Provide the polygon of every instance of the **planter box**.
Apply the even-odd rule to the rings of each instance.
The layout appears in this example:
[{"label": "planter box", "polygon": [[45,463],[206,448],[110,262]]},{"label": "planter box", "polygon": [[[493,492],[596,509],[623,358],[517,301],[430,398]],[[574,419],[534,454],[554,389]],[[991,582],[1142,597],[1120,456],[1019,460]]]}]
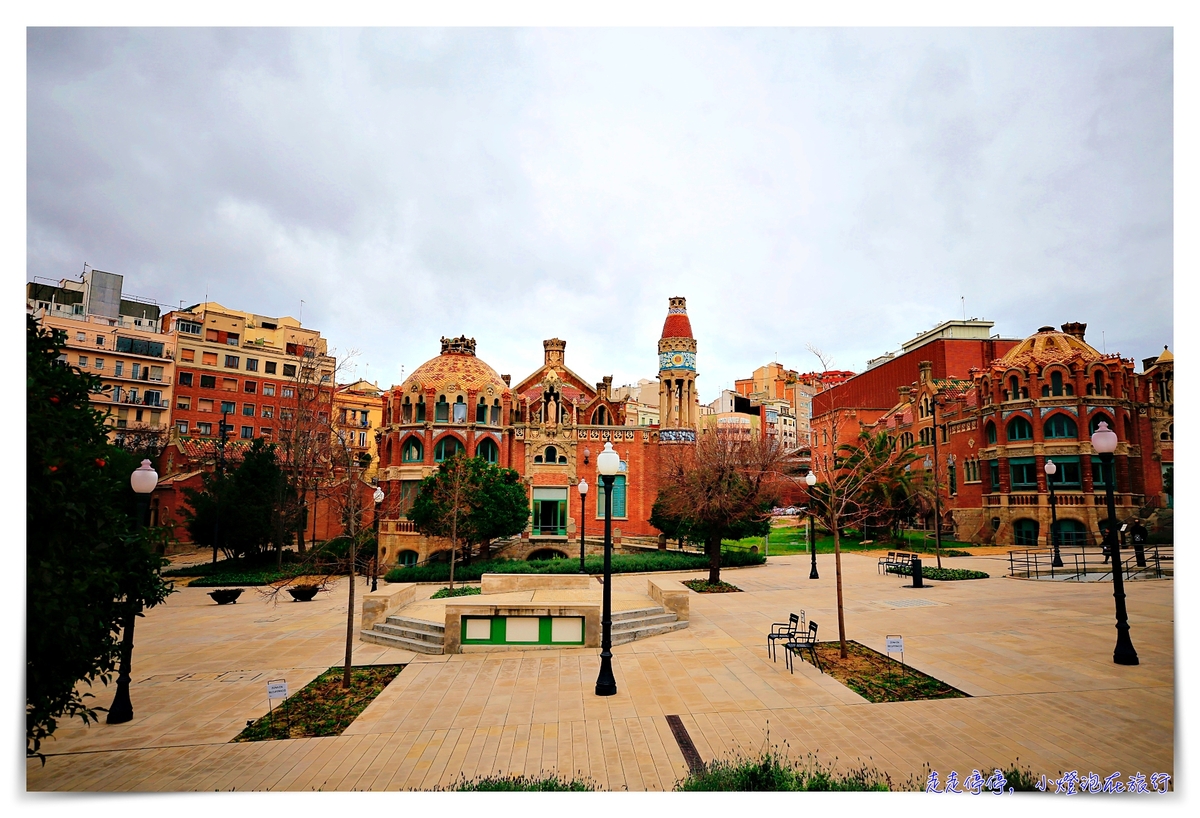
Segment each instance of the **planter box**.
[{"label": "planter box", "polygon": [[238,598],[244,589],[237,588],[235,589],[219,589],[209,592],[209,596],[219,605],[235,603]]},{"label": "planter box", "polygon": [[288,593],[293,597],[294,601],[306,602],[312,600],[318,592],[319,588],[315,586],[298,586],[288,588]]}]

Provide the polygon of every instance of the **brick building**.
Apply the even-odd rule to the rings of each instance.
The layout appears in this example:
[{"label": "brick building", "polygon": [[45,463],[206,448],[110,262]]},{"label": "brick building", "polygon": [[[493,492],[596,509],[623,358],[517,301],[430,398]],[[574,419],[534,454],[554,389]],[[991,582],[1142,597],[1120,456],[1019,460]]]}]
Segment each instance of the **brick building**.
[{"label": "brick building", "polygon": [[370,481],[376,478],[378,470],[378,456],[375,433],[382,423],[383,413],[383,390],[376,384],[363,380],[349,384],[337,385],[333,395],[333,430],[335,445],[344,446],[351,456],[369,458],[368,465],[362,473],[364,479]]},{"label": "brick building", "polygon": [[[658,490],[658,465],[661,446],[694,442],[700,414],[696,390],[696,346],[683,298],[672,298],[659,345],[658,424],[643,424],[627,414],[629,406],[648,402],[644,384],[635,402],[613,395],[610,375],[591,383],[566,365],[566,342],[557,338],[543,341],[544,364],[515,384],[477,357],[473,338],[442,338],[440,355],[421,365],[401,384],[386,392],[383,425],[379,431],[380,483],[386,494],[382,515],[380,543],[381,563],[423,561],[446,551],[447,543],[419,536],[406,518],[420,480],[435,470],[438,463],[460,451],[518,471],[527,487],[531,517],[518,542],[504,544],[506,556],[577,554],[581,523],[585,524],[593,551],[600,543],[604,504],[603,485],[596,475],[596,457],[609,441],[622,460],[613,490],[614,535],[618,538],[658,538],[648,519]],[[591,486],[584,515],[577,487],[583,479]]]}]

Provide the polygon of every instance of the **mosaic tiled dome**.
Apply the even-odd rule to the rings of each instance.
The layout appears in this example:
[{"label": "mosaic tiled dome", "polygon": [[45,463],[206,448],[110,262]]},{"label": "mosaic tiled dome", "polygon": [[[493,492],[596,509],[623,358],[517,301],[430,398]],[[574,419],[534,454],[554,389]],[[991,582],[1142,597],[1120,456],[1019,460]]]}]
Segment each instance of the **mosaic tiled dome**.
[{"label": "mosaic tiled dome", "polygon": [[1040,327],[1037,333],[1026,338],[1004,355],[1001,361],[1005,366],[1025,367],[1072,361],[1092,362],[1101,360],[1104,356],[1083,340],[1083,334],[1087,324],[1065,324],[1062,332],[1050,327]]},{"label": "mosaic tiled dome", "polygon": [[404,382],[401,388],[404,393],[422,392],[428,389],[438,391],[485,392],[490,385],[493,396],[500,397],[509,391],[501,377],[493,368],[475,356],[475,340],[464,337],[451,339],[441,338],[442,350],[441,354],[418,367]]},{"label": "mosaic tiled dome", "polygon": [[693,338],[692,331],[686,309],[686,300],[682,297],[670,297],[669,302],[669,311],[663,327],[661,338]]}]

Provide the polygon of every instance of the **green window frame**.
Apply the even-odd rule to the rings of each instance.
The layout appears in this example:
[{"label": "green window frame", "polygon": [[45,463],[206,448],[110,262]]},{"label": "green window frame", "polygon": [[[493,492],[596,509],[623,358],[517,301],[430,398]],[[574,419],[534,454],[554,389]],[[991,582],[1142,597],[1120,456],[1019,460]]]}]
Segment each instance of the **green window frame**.
[{"label": "green window frame", "polygon": [[496,464],[498,461],[499,451],[495,441],[489,438],[484,438],[476,445],[476,456],[483,459],[490,464]]},{"label": "green window frame", "polygon": [[1097,431],[1098,425],[1101,421],[1107,423],[1109,430],[1116,431],[1113,419],[1103,412],[1098,412],[1091,417],[1089,421],[1089,437]]},{"label": "green window frame", "polygon": [[1047,480],[1052,482],[1055,491],[1064,490],[1078,490],[1081,486],[1081,473],[1079,460],[1077,456],[1056,456],[1052,458],[1057,467],[1057,472],[1052,478],[1047,474]]},{"label": "green window frame", "polygon": [[[626,518],[626,475],[617,475],[614,479],[612,505],[612,515],[613,519]],[[604,520],[605,488],[603,479],[597,478],[597,489],[595,515],[595,519]]]},{"label": "green window frame", "polygon": [[995,423],[989,421],[985,427],[987,442],[990,444],[997,444],[997,432]]},{"label": "green window frame", "polygon": [[1017,519],[1013,525],[1013,530],[1014,544],[1018,545],[1033,546],[1037,546],[1038,532],[1039,527],[1036,521],[1028,519]]},{"label": "green window frame", "polygon": [[1076,423],[1071,417],[1061,412],[1057,412],[1049,417],[1045,422],[1044,427],[1044,436],[1047,438],[1076,438],[1078,432]]},{"label": "green window frame", "polygon": [[1009,461],[1011,484],[1012,491],[1031,491],[1037,489],[1037,469],[1035,459],[1030,457],[1028,458],[1013,458]]},{"label": "green window frame", "polygon": [[442,462],[454,456],[463,450],[462,444],[457,438],[450,436],[445,436],[435,444],[435,462]]},{"label": "green window frame", "polygon": [[1027,418],[1022,415],[1017,415],[1012,418],[1007,425],[1006,430],[1006,439],[1009,441],[1018,441],[1031,440],[1033,436],[1033,429],[1032,425]]},{"label": "green window frame", "polygon": [[409,437],[404,443],[402,450],[402,462],[409,463],[423,462],[424,457],[423,452],[423,445],[418,439]]},{"label": "green window frame", "polygon": [[[1091,468],[1093,479],[1094,491],[1105,491],[1108,485],[1107,481],[1112,475],[1112,464],[1105,465],[1098,457],[1093,457],[1091,464]],[[1114,491],[1117,490],[1114,482]]]},{"label": "green window frame", "polygon": [[435,422],[449,422],[449,404],[443,394],[435,404]]},{"label": "green window frame", "polygon": [[[460,636],[461,644],[466,645],[492,644],[497,645],[513,644],[518,645],[566,645],[576,646],[585,644],[585,624],[583,617],[564,617],[544,616],[538,617],[538,636],[536,640],[520,640],[508,641],[508,616],[503,615],[495,616],[462,616]],[[554,622],[556,620],[578,620],[579,640],[554,639]],[[489,621],[488,638],[467,638],[469,622]]]}]

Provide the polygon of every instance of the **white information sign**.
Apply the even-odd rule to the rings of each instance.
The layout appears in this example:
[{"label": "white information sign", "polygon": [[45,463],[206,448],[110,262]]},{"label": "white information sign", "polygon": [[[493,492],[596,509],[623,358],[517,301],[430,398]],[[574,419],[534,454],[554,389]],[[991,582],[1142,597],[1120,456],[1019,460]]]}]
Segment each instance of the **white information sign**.
[{"label": "white information sign", "polygon": [[895,652],[903,653],[904,649],[903,637],[898,635],[896,636],[886,636],[886,650],[888,653]]},{"label": "white information sign", "polygon": [[269,681],[267,684],[268,699],[283,698],[287,698],[288,694],[287,683],[282,679],[277,681]]}]

